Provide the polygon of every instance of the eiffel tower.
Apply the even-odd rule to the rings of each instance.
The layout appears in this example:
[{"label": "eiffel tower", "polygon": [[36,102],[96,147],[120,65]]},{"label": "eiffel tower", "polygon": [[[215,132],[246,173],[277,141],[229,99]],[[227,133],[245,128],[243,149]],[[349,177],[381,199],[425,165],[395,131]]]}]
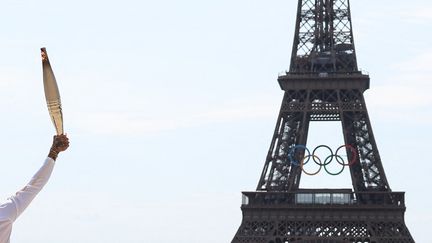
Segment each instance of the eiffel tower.
[{"label": "eiffel tower", "polygon": [[[358,70],[353,35],[349,0],[298,0],[297,18],[290,67],[289,71],[279,76],[278,81],[284,95],[272,141],[256,191],[252,192],[243,192],[242,208],[243,220],[231,243],[290,243],[294,242],[317,243],[405,243],[414,241],[404,221],[405,207],[404,192],[393,192],[388,183],[374,137],[363,94],[369,87],[369,77]],[[329,163],[337,163],[344,168],[349,168],[352,182],[352,189],[305,189],[299,188],[301,177],[317,173],[305,171],[306,162],[315,165],[331,174],[338,174],[327,169]],[[308,127],[311,121],[341,121],[345,145],[335,149],[322,145],[315,148],[307,148]],[[327,150],[330,155],[326,158],[320,158],[315,154],[317,150]]]}]

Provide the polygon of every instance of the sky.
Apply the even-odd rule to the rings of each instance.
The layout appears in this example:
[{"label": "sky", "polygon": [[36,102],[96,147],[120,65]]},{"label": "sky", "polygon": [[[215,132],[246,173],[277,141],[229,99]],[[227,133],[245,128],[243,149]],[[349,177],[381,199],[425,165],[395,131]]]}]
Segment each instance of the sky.
[{"label": "sky", "polygon": [[[278,73],[288,69],[293,39],[297,1],[292,0],[146,1],[103,1],[3,0],[0,4],[1,39],[2,57],[0,61],[0,110],[2,114],[0,144],[1,159],[0,198],[6,198],[24,185],[39,167],[47,154],[55,131],[49,119],[43,92],[40,54],[39,47],[46,47],[61,91],[65,129],[71,141],[70,149],[59,156],[55,170],[47,186],[14,225],[12,243],[140,242],[159,243],[213,243],[230,242],[241,222],[241,191],[255,191],[272,136],[283,94],[277,83]],[[359,67],[371,76],[371,87],[365,94],[374,133],[389,183],[393,191],[406,191],[406,222],[416,242],[431,242],[428,230],[432,221],[430,172],[432,168],[429,156],[432,116],[431,76],[432,50],[429,44],[432,37],[432,2],[425,0],[351,0],[356,49]],[[311,124],[308,144],[328,144],[335,148],[343,142],[339,123]],[[345,173],[336,178],[321,174],[315,177],[302,177],[301,187],[350,188],[349,174]]]}]

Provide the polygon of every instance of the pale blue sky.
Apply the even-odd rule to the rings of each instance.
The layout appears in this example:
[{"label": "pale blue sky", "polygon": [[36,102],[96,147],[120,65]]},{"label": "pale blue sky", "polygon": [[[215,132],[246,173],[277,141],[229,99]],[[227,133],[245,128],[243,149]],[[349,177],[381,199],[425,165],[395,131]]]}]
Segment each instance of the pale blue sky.
[{"label": "pale blue sky", "polygon": [[[54,129],[49,119],[44,99],[39,48],[46,45],[61,91],[66,129],[71,139],[71,150],[60,156],[51,181],[30,207],[14,225],[12,243],[95,243],[143,242],[156,243],[217,243],[230,242],[241,221],[241,191],[255,189],[271,139],[283,93],[276,82],[277,74],[289,66],[297,1],[292,0],[148,1],[50,1],[4,0],[0,5],[1,38],[2,56],[0,60],[0,91],[2,172],[0,194],[3,199],[23,185],[41,164],[48,151]],[[432,50],[430,46],[432,21],[432,2],[425,0],[351,0],[358,64],[371,75],[371,88],[365,95],[375,135],[390,185],[394,191],[406,191],[407,212],[405,220],[417,242],[431,242],[428,230],[432,221],[430,172],[432,168],[429,157],[432,117],[431,74]],[[337,124],[328,123],[324,126],[311,125],[310,143],[338,145],[343,140],[332,134],[341,133]],[[349,187],[351,182],[345,173],[339,177],[318,176],[314,178],[303,177],[302,186]]]}]

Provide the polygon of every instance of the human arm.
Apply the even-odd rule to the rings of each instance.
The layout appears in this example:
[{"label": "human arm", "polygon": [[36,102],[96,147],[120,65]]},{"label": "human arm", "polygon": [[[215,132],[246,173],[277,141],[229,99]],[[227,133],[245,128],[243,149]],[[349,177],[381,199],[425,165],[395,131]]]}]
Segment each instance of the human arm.
[{"label": "human arm", "polygon": [[2,216],[14,222],[18,216],[26,209],[31,202],[42,189],[49,179],[54,167],[55,161],[57,157],[58,153],[66,150],[69,145],[69,141],[65,135],[60,135],[58,136],[54,136],[54,140],[48,156],[41,168],[39,169],[25,187],[19,191],[13,196],[0,206],[2,212]]}]

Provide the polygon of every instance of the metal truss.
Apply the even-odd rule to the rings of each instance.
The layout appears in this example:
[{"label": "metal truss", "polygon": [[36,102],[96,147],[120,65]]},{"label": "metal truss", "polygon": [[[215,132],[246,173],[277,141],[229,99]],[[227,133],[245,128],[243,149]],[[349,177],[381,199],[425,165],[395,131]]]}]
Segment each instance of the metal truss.
[{"label": "metal truss", "polygon": [[289,90],[285,93],[276,127],[257,190],[274,191],[288,191],[298,189],[302,172],[298,165],[293,164],[288,154],[291,148],[299,144],[306,145],[309,123],[313,121],[341,121],[344,133],[345,143],[353,146],[358,152],[358,163],[351,167],[351,171],[353,186],[356,191],[374,190],[385,191],[390,190],[373,135],[362,92],[358,90]]},{"label": "metal truss", "polygon": [[358,70],[357,66],[352,28],[349,0],[299,0],[297,17],[296,30],[293,47],[290,72],[349,72]]},{"label": "metal truss", "polygon": [[345,221],[293,221],[283,220],[277,221],[264,220],[260,221],[248,221],[243,224],[232,243],[289,243],[293,242],[310,243],[414,243],[404,222],[387,222],[383,221],[379,222]]},{"label": "metal truss", "polygon": [[[290,243],[294,242],[325,243],[341,242],[346,243],[388,243],[392,242],[409,243],[414,242],[404,222],[405,201],[403,192],[368,192],[356,193],[349,190],[338,190],[326,189],[316,190],[312,189],[306,190],[302,189],[295,192],[243,192],[243,220],[232,243]],[[366,204],[362,202],[362,198],[375,198]]]},{"label": "metal truss", "polygon": [[[413,243],[414,241],[404,222],[405,205],[403,193],[392,192],[388,183],[374,137],[363,94],[369,87],[369,76],[358,71],[352,30],[349,0],[298,0],[296,30],[289,72],[279,77],[278,82],[285,92],[271,143],[265,161],[256,192],[243,192],[243,221],[232,242],[239,243]],[[305,150],[301,148],[291,153],[295,148],[307,145],[309,123],[314,122],[332,121],[341,121],[348,160],[355,162],[349,165],[353,188],[340,190],[336,189],[313,189],[307,190],[299,188],[301,178],[303,171],[298,161],[304,158]]]}]

